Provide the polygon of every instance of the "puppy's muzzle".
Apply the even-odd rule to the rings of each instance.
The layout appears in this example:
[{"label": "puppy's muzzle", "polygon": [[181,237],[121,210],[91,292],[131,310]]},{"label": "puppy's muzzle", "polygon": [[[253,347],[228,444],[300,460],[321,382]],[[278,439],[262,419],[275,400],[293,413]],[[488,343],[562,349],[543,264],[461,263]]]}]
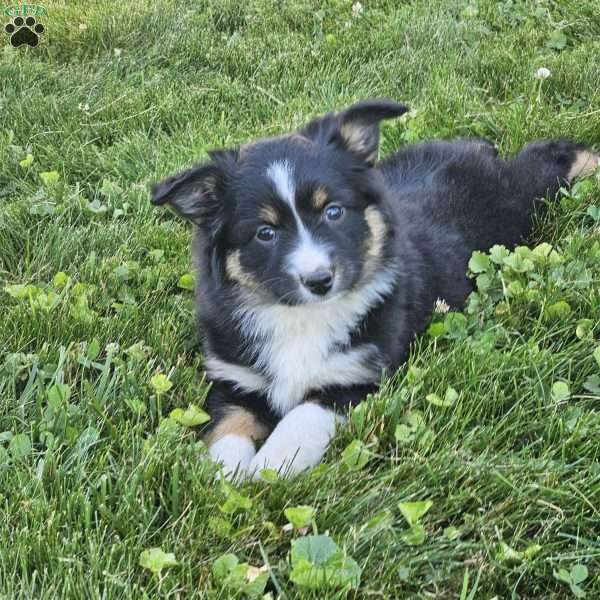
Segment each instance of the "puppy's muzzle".
[{"label": "puppy's muzzle", "polygon": [[333,270],[319,270],[311,273],[306,276],[300,278],[303,285],[307,290],[316,295],[322,296],[328,293],[331,289],[333,285]]}]

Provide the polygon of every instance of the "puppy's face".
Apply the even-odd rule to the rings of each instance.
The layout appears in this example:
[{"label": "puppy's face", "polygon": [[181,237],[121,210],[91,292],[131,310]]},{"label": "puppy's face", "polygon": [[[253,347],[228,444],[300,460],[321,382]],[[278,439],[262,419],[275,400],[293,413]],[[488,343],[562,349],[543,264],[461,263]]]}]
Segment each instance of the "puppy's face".
[{"label": "puppy's face", "polygon": [[374,100],[361,103],[338,115],[330,115],[314,121],[297,134],[259,141],[236,150],[211,153],[212,161],[169,179],[153,188],[153,201],[158,204],[168,202],[183,216],[195,222],[209,241],[213,258],[224,284],[230,283],[262,302],[292,305],[326,301],[356,288],[378,266],[387,234],[386,219],[380,204],[381,187],[371,167],[377,152],[379,120],[401,115],[407,108],[390,101]]},{"label": "puppy's face", "polygon": [[377,219],[377,191],[372,184],[368,168],[357,160],[331,149],[323,148],[304,137],[292,136],[285,138],[260,142],[245,148],[238,160],[238,168],[230,183],[230,192],[234,200],[231,214],[224,224],[225,254],[225,272],[228,278],[268,301],[292,304],[323,301],[353,288],[362,275],[369,244],[373,236],[381,237],[380,222],[375,223],[377,230],[371,231],[368,219]]}]

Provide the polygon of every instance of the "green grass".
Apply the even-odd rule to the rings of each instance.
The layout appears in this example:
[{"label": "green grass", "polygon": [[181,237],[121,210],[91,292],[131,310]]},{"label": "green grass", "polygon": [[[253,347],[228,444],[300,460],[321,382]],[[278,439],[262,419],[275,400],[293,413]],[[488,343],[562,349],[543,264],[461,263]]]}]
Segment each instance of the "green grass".
[{"label": "green grass", "polygon": [[[227,551],[257,567],[269,562],[272,597],[559,598],[575,596],[553,573],[584,564],[590,573],[581,586],[589,598],[600,597],[600,378],[600,365],[592,356],[600,340],[600,222],[593,206],[600,206],[600,185],[591,179],[555,203],[530,242],[550,241],[563,258],[518,267],[490,265],[464,319],[437,315],[431,332],[416,343],[409,364],[338,434],[323,466],[292,481],[241,487],[251,506],[231,514],[221,512],[226,497],[193,429],[160,424],[173,408],[202,403],[207,390],[195,345],[192,292],[177,284],[190,269],[188,226],[148,204],[148,184],[203,157],[208,149],[290,130],[314,115],[365,97],[384,95],[409,103],[416,113],[383,129],[382,156],[408,141],[479,134],[495,140],[503,153],[515,151],[532,138],[566,136],[588,143],[600,143],[600,6],[596,0],[490,1],[366,2],[362,15],[354,18],[350,1],[312,4],[264,0],[209,2],[48,1],[43,43],[37,48],[13,50],[5,40],[0,65],[0,598],[78,598],[233,597],[211,575],[212,563]],[[300,534],[284,532],[284,509],[299,505],[315,507],[314,528],[335,540],[363,569],[359,590],[308,591],[291,581],[290,546]],[[432,500],[432,507],[422,518],[425,543],[412,547],[403,539],[407,529],[398,502]],[[154,546],[175,554],[178,564],[157,577],[138,564],[141,552]],[[351,470],[341,453],[355,439],[370,452]],[[459,397],[446,409],[427,402],[427,394],[442,396],[450,385]],[[149,381],[158,372],[169,376],[173,388],[157,396]],[[508,556],[503,544],[520,553],[538,543],[534,556]],[[540,66],[552,70],[545,82],[533,77]],[[60,179],[45,184],[39,174],[54,171]],[[34,162],[20,166],[29,152]]]}]

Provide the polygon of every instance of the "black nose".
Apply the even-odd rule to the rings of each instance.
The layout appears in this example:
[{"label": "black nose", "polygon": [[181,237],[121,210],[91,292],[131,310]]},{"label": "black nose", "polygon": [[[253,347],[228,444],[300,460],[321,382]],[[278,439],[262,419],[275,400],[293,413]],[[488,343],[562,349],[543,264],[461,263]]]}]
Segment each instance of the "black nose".
[{"label": "black nose", "polygon": [[319,295],[324,295],[331,289],[333,282],[333,276],[331,271],[321,270],[323,271],[316,271],[301,279],[304,286],[314,294]]}]

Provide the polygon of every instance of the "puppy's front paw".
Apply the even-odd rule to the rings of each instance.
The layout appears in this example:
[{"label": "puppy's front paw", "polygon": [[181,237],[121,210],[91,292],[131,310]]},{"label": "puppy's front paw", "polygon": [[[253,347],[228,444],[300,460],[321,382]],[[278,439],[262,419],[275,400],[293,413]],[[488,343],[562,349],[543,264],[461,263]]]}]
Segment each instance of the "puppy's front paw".
[{"label": "puppy's front paw", "polygon": [[334,412],[315,403],[305,403],[290,411],[278,424],[256,456],[252,459],[248,468],[248,473],[256,479],[261,479],[260,471],[265,468],[275,469],[282,475],[287,476],[296,474],[318,464],[321,460],[335,432],[336,422],[336,417]]},{"label": "puppy's front paw", "polygon": [[252,477],[256,480],[262,480],[261,469],[272,469],[278,472],[282,476],[291,476],[319,463],[322,453],[316,461],[307,461],[305,456],[302,456],[300,449],[282,448],[271,445],[270,447],[263,447],[252,460],[248,467],[248,476]]},{"label": "puppy's front paw", "polygon": [[219,463],[222,467],[222,471],[216,476],[220,479],[221,473],[228,479],[231,480],[235,479],[240,480],[246,479],[249,475],[249,467],[252,460],[256,454],[254,443],[250,438],[234,434],[230,434],[221,438],[210,446],[209,453],[214,462]]}]

